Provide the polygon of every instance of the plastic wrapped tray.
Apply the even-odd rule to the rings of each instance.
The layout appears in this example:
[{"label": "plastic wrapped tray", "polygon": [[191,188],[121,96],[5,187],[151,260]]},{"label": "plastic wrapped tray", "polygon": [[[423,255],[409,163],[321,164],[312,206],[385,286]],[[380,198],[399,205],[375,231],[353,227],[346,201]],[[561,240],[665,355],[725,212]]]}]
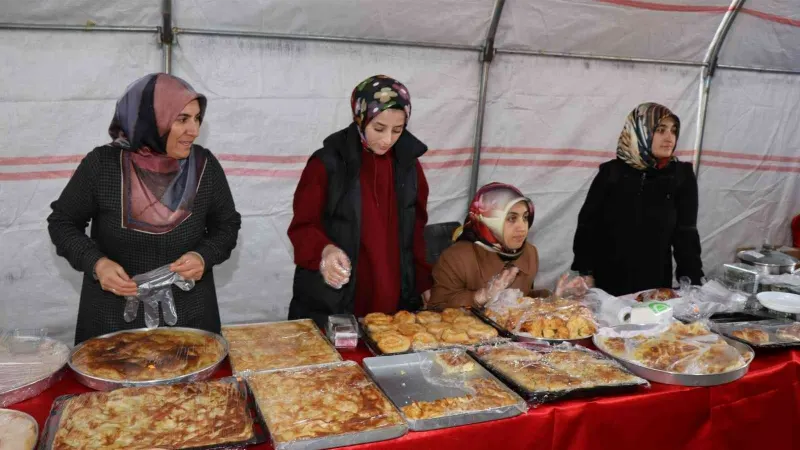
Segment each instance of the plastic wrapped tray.
[{"label": "plastic wrapped tray", "polygon": [[727,383],[737,380],[745,375],[754,356],[753,350],[747,345],[737,341],[714,334],[706,335],[711,343],[712,338],[717,344],[719,339],[723,340],[737,351],[744,362],[742,366],[731,370],[719,373],[702,374],[686,373],[649,367],[634,359],[629,358],[624,355],[619,356],[605,346],[604,335],[609,334],[633,337],[644,335],[657,336],[659,334],[649,334],[666,324],[652,324],[642,325],[626,324],[600,330],[593,338],[594,344],[599,350],[613,358],[634,374],[651,381],[667,384],[687,386],[713,386]]},{"label": "plastic wrapped tray", "polygon": [[66,345],[54,339],[46,337],[43,332],[21,334],[17,331],[0,331],[0,407],[5,407],[35,397],[58,381],[62,377],[64,367],[69,359],[70,351]]},{"label": "plastic wrapped tray", "polygon": [[[365,323],[369,321],[370,315],[360,320],[361,334],[369,350],[376,356],[387,355],[404,354],[437,349],[458,348],[466,349],[474,346],[507,342],[508,338],[502,337],[500,332],[470,310],[465,308],[449,308],[441,313],[430,311],[420,311],[413,313],[402,311],[394,315],[397,316],[406,315],[407,320],[417,320],[411,325],[419,328],[423,333],[432,334],[436,333],[431,327],[441,326],[445,328],[449,328],[454,332],[464,331],[472,342],[458,343],[445,342],[441,337],[436,336],[436,344],[416,346],[412,343],[408,349],[389,353],[382,351],[369,329],[369,324]],[[462,320],[471,321],[473,328],[477,327],[494,334],[494,337],[489,338],[471,337],[467,328],[457,329],[454,320]],[[426,315],[430,316],[438,314],[440,318],[447,315],[448,311],[452,313],[450,318],[434,323],[423,324],[419,322],[419,317]],[[412,336],[406,335],[407,340],[412,341]],[[391,320],[393,316],[383,315]],[[389,325],[399,325],[392,321]],[[463,326],[469,327],[469,323]]]},{"label": "plastic wrapped tray", "polygon": [[[408,428],[401,415],[375,384],[354,361],[346,361],[321,365],[247,373],[246,378],[255,399],[257,408],[270,433],[275,450],[307,450],[331,448],[394,439],[407,433]],[[348,425],[352,429],[344,430]]]},{"label": "plastic wrapped tray", "polygon": [[[77,380],[88,387],[98,390],[110,390],[122,387],[150,386],[166,384],[186,383],[205,380],[211,377],[218,366],[223,362],[228,352],[228,342],[221,336],[204,330],[176,327],[164,327],[153,329],[140,329],[128,330],[111,333],[87,340],[75,347],[69,360],[69,366],[75,373]],[[77,363],[76,358],[84,348],[95,345],[100,343],[98,357],[94,359],[101,364],[104,370],[109,368],[115,374],[122,372],[119,376],[128,378],[122,378],[103,376],[86,371]],[[155,342],[149,338],[159,339],[173,333],[186,337],[189,345],[169,341]],[[166,376],[150,376],[148,371],[161,368],[173,367],[178,374]],[[193,370],[184,367],[206,352],[208,364],[188,366]],[[129,349],[132,355],[134,351],[138,356],[128,356]],[[118,341],[118,339],[132,339],[127,342]]]},{"label": "plastic wrapped tray", "polygon": [[[461,398],[475,393],[468,387],[470,382],[476,380],[487,380],[494,383],[512,401],[508,405],[496,407],[462,411],[431,418],[412,419],[403,413],[411,429],[417,431],[439,429],[512,417],[526,412],[528,408],[526,402],[503,384],[493,375],[460,349],[421,352],[398,355],[364,358],[363,363],[365,368],[397,407],[401,410],[415,402],[434,402],[440,399]],[[464,362],[470,365],[470,370],[448,374],[443,366],[437,360],[437,355],[451,355],[458,358],[465,358]]]},{"label": "plastic wrapped tray", "polygon": [[229,345],[229,360],[234,373],[297,367],[342,361],[341,356],[311,319],[302,319],[289,321],[226,325],[222,326],[222,333]]},{"label": "plastic wrapped tray", "polygon": [[36,420],[28,414],[18,411],[6,409],[0,409],[0,449],[21,450],[31,450],[35,449],[38,438],[39,429]]},{"label": "plastic wrapped tray", "polygon": [[482,320],[488,324],[498,329],[501,336],[507,337],[519,342],[545,343],[550,344],[569,343],[575,345],[584,345],[590,343],[593,335],[590,335],[573,339],[567,339],[547,338],[535,337],[527,333],[521,332],[514,332],[507,329],[490,318],[483,310],[473,309],[473,313]]},{"label": "plastic wrapped tray", "polygon": [[[631,392],[639,387],[649,387],[649,383],[644,379],[634,375],[618,363],[595,351],[565,343],[554,346],[529,343],[509,343],[493,346],[480,347],[469,353],[480,363],[530,403],[538,404],[562,399],[615,394]],[[526,375],[537,378],[546,384],[539,389],[523,381]]]},{"label": "plastic wrapped tray", "polygon": [[[718,323],[713,325],[713,329],[720,334],[758,349],[800,347],[800,322],[794,322],[783,319],[775,319],[771,320],[767,320],[748,322]],[[788,331],[793,332],[794,337],[783,335],[783,331]],[[757,337],[762,337],[769,340],[765,342],[759,341]],[[754,330],[758,334],[754,335],[745,332]],[[737,333],[744,331],[744,334]]]},{"label": "plastic wrapped tray", "polygon": [[[84,439],[72,444],[84,449],[115,449],[138,450],[161,448],[202,450],[238,448],[266,442],[264,426],[255,412],[247,386],[241,378],[229,377],[210,381],[183,384],[124,388],[109,392],[91,392],[86,394],[61,396],[55,399],[45,425],[38,450],[53,450],[58,448],[58,432],[64,426],[70,426],[67,410],[73,402],[79,402],[73,412],[83,419],[87,413],[102,412],[104,405],[118,412],[120,419],[116,422],[109,421],[108,417],[95,419],[103,424],[102,429],[89,431],[83,426],[69,428],[74,432],[84,432],[83,436],[70,435],[70,439]],[[146,429],[157,428],[159,423],[167,423],[160,434],[155,433],[149,441],[142,438],[141,430],[132,430],[128,436],[123,431],[143,422]],[[147,406],[151,406],[153,415],[169,417],[170,422],[160,422],[156,417],[147,422]],[[103,442],[106,430],[115,434],[112,441]],[[227,436],[208,436],[212,432],[224,433],[230,431]],[[193,406],[208,412],[204,414],[193,413]],[[149,404],[155,398],[162,402],[155,406]],[[195,437],[186,435],[186,430],[194,430]],[[208,423],[202,423],[203,418],[208,418]],[[213,392],[223,392],[215,397]],[[144,415],[133,418],[136,413]],[[77,409],[85,404],[86,409]],[[174,440],[176,436],[184,441]]]}]

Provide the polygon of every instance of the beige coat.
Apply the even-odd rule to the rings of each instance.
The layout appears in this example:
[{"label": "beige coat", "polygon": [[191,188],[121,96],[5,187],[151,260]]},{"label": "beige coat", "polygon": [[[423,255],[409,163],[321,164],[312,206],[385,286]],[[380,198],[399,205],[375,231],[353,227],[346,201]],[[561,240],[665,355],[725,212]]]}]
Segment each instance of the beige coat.
[{"label": "beige coat", "polygon": [[[473,298],[476,291],[486,286],[490,279],[502,271],[506,263],[501,259],[499,255],[473,243],[465,241],[458,241],[443,252],[433,269],[434,282],[428,307],[432,309],[442,309],[448,307],[474,306]],[[533,288],[533,282],[538,270],[539,257],[536,247],[526,242],[522,255],[511,264],[519,268],[519,273],[510,288],[520,289],[526,296]]]}]

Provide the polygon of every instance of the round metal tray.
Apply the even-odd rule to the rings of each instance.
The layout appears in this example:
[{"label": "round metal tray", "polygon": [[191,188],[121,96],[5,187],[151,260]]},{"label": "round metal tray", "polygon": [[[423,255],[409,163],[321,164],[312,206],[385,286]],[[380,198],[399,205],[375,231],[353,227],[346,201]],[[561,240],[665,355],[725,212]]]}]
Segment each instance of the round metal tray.
[{"label": "round metal tray", "polygon": [[[87,341],[76,346],[70,356],[68,364],[75,374],[77,380],[82,384],[93,389],[104,391],[125,387],[137,387],[202,381],[208,379],[227,356],[229,349],[228,341],[220,335],[203,330],[183,327],[169,327],[168,330],[188,332],[215,338],[224,349],[217,361],[207,367],[191,373],[175,377],[142,381],[118,380],[111,380],[84,373],[73,366],[72,357],[84,346]],[[91,339],[107,338],[124,333],[146,333],[157,329],[133,329],[115,332],[96,337]]]},{"label": "round metal tray", "polygon": [[31,422],[34,428],[34,437],[33,446],[29,449],[22,449],[25,450],[32,450],[36,449],[36,445],[38,441],[39,432],[39,428],[38,424],[34,418],[28,414],[23,412],[14,410],[6,409],[0,409],[0,417],[3,414],[15,415]]},{"label": "round metal tray", "polygon": [[63,374],[63,370],[70,358],[70,351],[67,345],[57,340],[47,337],[31,337],[29,338],[17,338],[20,339],[41,340],[40,345],[47,343],[54,346],[62,348],[64,358],[57,366],[57,368],[48,373],[29,381],[24,384],[4,391],[0,391],[0,407],[4,407],[21,402],[38,395],[50,387],[58,381]]},{"label": "round metal tray", "polygon": [[[686,386],[712,386],[729,383],[743,377],[747,372],[755,354],[752,348],[748,345],[720,335],[728,344],[737,349],[746,360],[746,364],[742,367],[731,371],[717,374],[686,374],[656,369],[645,366],[637,362],[615,356],[605,349],[597,335],[593,337],[593,344],[605,354],[619,362],[634,374],[651,381],[666,384]],[[633,331],[646,329],[647,326],[628,324],[615,326],[611,329],[623,331]]]}]

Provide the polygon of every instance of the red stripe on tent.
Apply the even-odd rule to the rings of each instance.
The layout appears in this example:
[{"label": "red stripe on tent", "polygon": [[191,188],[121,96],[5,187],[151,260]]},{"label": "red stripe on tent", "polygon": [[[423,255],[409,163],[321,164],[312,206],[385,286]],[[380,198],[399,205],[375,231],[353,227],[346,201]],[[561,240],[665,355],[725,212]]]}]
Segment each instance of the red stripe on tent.
[{"label": "red stripe on tent", "polygon": [[[756,161],[789,162],[790,163],[800,163],[800,157],[764,155],[766,156],[725,151],[711,150],[703,150],[701,153],[701,158],[705,156],[717,157],[732,158]],[[707,161],[703,160],[703,164]]]},{"label": "red stripe on tent", "polygon": [[537,160],[515,159],[483,158],[481,160],[481,166],[488,165],[518,167],[568,167],[597,168],[601,162],[597,162],[574,160]]},{"label": "red stripe on tent", "polygon": [[236,168],[229,168],[224,170],[227,176],[233,176],[262,177],[271,178],[299,178],[303,170],[291,170],[269,169]]},{"label": "red stripe on tent", "polygon": [[72,170],[55,170],[53,171],[18,172],[4,173],[0,172],[0,181],[13,181],[36,180],[67,178],[71,177],[74,171]]},{"label": "red stripe on tent", "polygon": [[280,155],[258,155],[236,154],[220,154],[216,157],[221,161],[238,162],[271,163],[280,164],[305,164],[311,155],[305,155],[301,156],[295,155],[288,155],[284,156]]},{"label": "red stripe on tent", "polygon": [[78,163],[83,159],[84,155],[68,155],[64,156],[48,156],[26,157],[0,157],[0,165],[5,165],[13,166],[22,165],[36,165],[55,164],[74,163]]},{"label": "red stripe on tent", "polygon": [[800,173],[800,167],[767,165],[759,165],[755,166],[746,164],[710,160],[708,161],[703,161],[700,167],[714,167],[730,169],[738,169],[750,171],[773,172]]},{"label": "red stripe on tent", "polygon": [[771,14],[747,8],[742,8],[739,12],[746,14],[765,20],[772,22],[796,27],[800,27],[800,20],[793,19],[786,17]]},{"label": "red stripe on tent", "polygon": [[729,6],[703,6],[685,5],[649,2],[645,1],[629,0],[595,0],[599,3],[606,3],[621,6],[657,11],[682,12],[722,13],[728,12]]}]

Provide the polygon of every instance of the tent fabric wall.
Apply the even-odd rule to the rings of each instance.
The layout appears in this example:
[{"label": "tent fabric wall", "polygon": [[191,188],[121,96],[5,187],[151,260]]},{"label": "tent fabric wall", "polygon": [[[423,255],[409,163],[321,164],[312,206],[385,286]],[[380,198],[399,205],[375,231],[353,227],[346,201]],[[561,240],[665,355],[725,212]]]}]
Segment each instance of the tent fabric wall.
[{"label": "tent fabric wall", "polygon": [[[292,194],[307,158],[328,134],[349,124],[349,90],[369,74],[386,73],[405,81],[412,93],[414,108],[410,128],[432,148],[422,159],[431,189],[429,207],[430,223],[463,219],[466,208],[481,80],[480,46],[484,43],[496,2],[492,0],[386,2],[378,0],[269,0],[247,1],[189,0],[173,2],[173,24],[177,29],[172,69],[210,97],[209,111],[199,140],[221,159],[245,221],[234,257],[216,269],[223,321],[283,319],[291,293],[292,249],[285,232],[291,217]],[[599,163],[611,158],[624,116],[641,101],[658,101],[671,107],[683,119],[678,157],[691,161],[695,135],[703,57],[730,4],[729,0],[543,0],[535,2],[506,0],[495,41],[498,51],[489,69],[479,184],[497,180],[516,184],[535,200],[537,213],[530,240],[540,248],[542,268],[536,284],[547,287],[572,261],[571,245],[578,212]],[[0,133],[0,327],[47,327],[51,334],[71,342],[82,276],[55,255],[43,219],[82,156],[104,141],[115,101],[133,79],[161,69],[164,58],[155,28],[161,26],[161,1],[38,0],[0,3]],[[795,130],[800,77],[720,69],[713,72],[700,170],[700,231],[706,268],[729,260],[737,244],[789,243],[786,221],[800,209],[800,140]],[[786,0],[748,0],[736,18],[721,51],[719,63],[799,71],[800,50],[796,45],[800,4]],[[202,33],[202,29],[400,41],[459,46],[468,50],[425,49],[408,46],[183,34],[181,28]],[[87,26],[152,27],[153,32],[2,31],[3,23]],[[664,64],[584,60],[580,55],[665,60]],[[574,54],[561,58],[503,53],[512,50]]]}]

